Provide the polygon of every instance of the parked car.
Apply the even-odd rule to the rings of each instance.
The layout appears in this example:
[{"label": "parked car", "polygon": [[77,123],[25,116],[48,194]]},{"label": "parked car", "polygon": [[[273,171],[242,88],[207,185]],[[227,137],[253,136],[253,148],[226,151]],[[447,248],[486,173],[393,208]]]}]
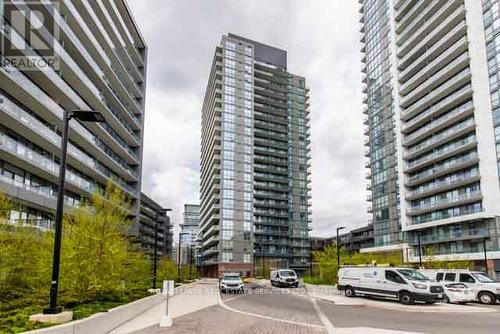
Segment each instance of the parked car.
[{"label": "parked car", "polygon": [[463,283],[473,292],[476,300],[484,304],[496,304],[497,300],[500,300],[500,282],[498,282],[489,277],[486,273],[478,271],[471,271],[464,269],[463,270],[457,269],[446,270],[420,270],[425,274],[436,281],[444,284],[449,283]]},{"label": "parked car", "polygon": [[221,293],[232,292],[244,293],[244,284],[241,278],[239,273],[223,273],[219,280],[219,289]]},{"label": "parked car", "polygon": [[446,303],[457,303],[461,304],[475,301],[476,299],[474,292],[463,283],[448,283],[443,285],[444,289],[443,302]]},{"label": "parked car", "polygon": [[414,304],[415,301],[423,302],[431,304],[442,299],[444,295],[444,288],[439,284],[433,284],[428,278],[417,271],[407,268],[356,267],[342,267],[338,273],[338,289],[345,292],[346,297],[353,297],[357,295],[376,297],[399,300],[402,304]]},{"label": "parked car", "polygon": [[299,282],[298,277],[295,271],[294,270],[286,269],[282,269],[278,270],[275,270],[271,271],[271,276],[270,278],[272,287],[273,286],[284,287],[284,286],[289,287],[298,287]]}]

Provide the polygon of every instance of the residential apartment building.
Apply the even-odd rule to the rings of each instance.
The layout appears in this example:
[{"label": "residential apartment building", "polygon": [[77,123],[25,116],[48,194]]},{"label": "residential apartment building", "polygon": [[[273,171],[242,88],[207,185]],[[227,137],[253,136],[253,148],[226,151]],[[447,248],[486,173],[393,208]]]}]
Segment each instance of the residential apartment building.
[{"label": "residential apartment building", "polygon": [[373,215],[375,249],[408,247],[407,255],[410,261],[417,262],[419,253],[418,240],[419,234],[424,254],[432,253],[441,259],[463,259],[480,261],[484,259],[483,246],[485,242],[489,259],[500,259],[499,231],[500,227],[500,187],[499,183],[500,157],[500,120],[497,58],[500,58],[496,45],[500,30],[499,1],[485,0],[360,0],[362,42],[366,124],[367,163],[371,206],[369,210]]},{"label": "residential apartment building", "polygon": [[199,232],[200,214],[200,205],[194,204],[185,204],[184,207],[183,219],[183,223],[181,226],[181,239],[182,245],[194,245],[196,241],[196,237]]},{"label": "residential apartment building", "polygon": [[[109,180],[122,190],[134,206],[130,214],[137,223],[132,232],[138,232],[141,190],[141,177],[146,64],[147,48],[125,0],[96,1],[81,0],[73,1],[36,2],[32,1],[3,1],[2,12],[0,83],[0,189],[16,201],[23,204],[24,210],[12,212],[11,218],[24,220],[44,228],[52,228],[56,201],[61,145],[61,132],[63,121],[63,110],[97,111],[106,119],[104,123],[81,122],[75,118],[70,120],[65,200],[67,206],[74,206],[97,190],[103,189]],[[39,27],[30,26],[33,11],[42,16],[45,25]],[[40,59],[55,60],[52,66],[46,66]],[[34,59],[32,66],[20,66]]]},{"label": "residential apartment building", "polygon": [[222,37],[221,43],[216,47],[202,110],[200,231],[202,235],[202,253],[201,265],[206,274],[214,276],[225,270],[234,270],[252,274],[254,267],[288,267],[305,271],[309,262],[309,246],[308,233],[311,214],[309,207],[310,193],[309,176],[310,157],[309,148],[309,115],[308,92],[304,78],[287,72],[287,51],[238,36],[230,34]]},{"label": "residential apartment building", "polygon": [[144,250],[151,254],[154,253],[154,248],[156,247],[158,256],[172,257],[173,245],[173,224],[166,208],[159,204],[143,193],[141,195],[140,217],[139,224],[133,227],[139,229],[133,234],[137,235],[136,240]]},{"label": "residential apartment building", "polygon": [[181,247],[182,248],[180,262],[183,264],[189,264],[190,258],[194,259],[197,255],[195,254],[196,250],[196,244],[197,236],[199,232],[200,212],[200,206],[196,204],[184,204],[184,218],[183,223],[181,226],[181,231],[180,235]]},{"label": "residential apartment building", "polygon": [[[339,235],[340,242],[340,246],[346,250],[350,252],[358,252],[363,249],[369,249],[374,247],[373,225],[370,224],[365,226],[350,230],[349,232]],[[336,245],[336,237],[323,238],[319,237],[310,237],[311,245],[311,250],[322,250],[328,245]]]}]

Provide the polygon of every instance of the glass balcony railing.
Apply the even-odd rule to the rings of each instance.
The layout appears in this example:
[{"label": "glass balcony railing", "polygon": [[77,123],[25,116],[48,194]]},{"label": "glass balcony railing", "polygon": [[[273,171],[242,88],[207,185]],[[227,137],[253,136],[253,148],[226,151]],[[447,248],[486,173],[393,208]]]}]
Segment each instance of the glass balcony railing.
[{"label": "glass balcony railing", "polygon": [[[469,101],[450,112],[445,114],[441,117],[437,118],[427,125],[423,127],[412,133],[404,138],[404,142],[410,141],[422,135],[430,132],[430,130],[445,123],[449,120],[457,116],[463,112],[473,107],[473,102]],[[412,125],[431,114],[434,111],[427,112],[427,111],[412,119],[410,122],[406,123],[406,128]],[[455,99],[455,94],[459,95],[463,92],[470,89],[472,87],[469,85],[462,89],[445,100],[450,101]]]},{"label": "glass balcony railing", "polygon": [[[23,159],[28,160],[34,165],[45,170],[54,175],[58,175],[60,165],[47,157],[36,152],[6,135],[0,133],[3,143],[2,147],[8,151],[15,154]],[[84,178],[67,168],[66,175],[67,175],[66,180],[71,183],[88,192],[92,192],[98,189],[95,183]]]},{"label": "glass balcony railing", "polygon": [[470,172],[466,173],[462,173],[458,175],[454,175],[453,179],[439,180],[428,184],[424,186],[419,187],[413,191],[408,192],[408,197],[416,196],[422,194],[441,188],[441,187],[450,186],[454,184],[459,183],[468,179],[478,176],[477,170],[474,173]]},{"label": "glass balcony railing", "polygon": [[[425,110],[425,106],[430,103],[434,99],[438,99],[439,95],[445,92],[455,85],[456,85],[463,80],[472,73],[468,67],[460,72],[452,78],[430,93],[407,108],[402,114],[403,118],[408,115],[421,110]],[[443,105],[446,99],[441,101],[437,104],[429,108],[427,112],[430,114],[439,109],[438,105]],[[421,116],[422,114],[418,115]]]},{"label": "glass balcony railing", "polygon": [[478,157],[477,153],[473,152],[465,156],[460,157],[449,160],[432,168],[426,170],[420,173],[414,175],[410,177],[408,177],[407,182],[411,182],[416,181],[441,172],[454,167],[468,162],[477,159]]},{"label": "glass balcony railing", "polygon": [[[475,238],[485,237],[489,235],[488,230],[483,228],[478,228],[474,229],[470,229],[467,233],[462,231],[454,232],[442,233],[438,233],[430,235],[423,235],[420,239],[421,243],[436,243],[443,242],[452,241],[460,239]],[[410,240],[413,245],[418,244],[418,237],[416,236]]]},{"label": "glass balcony railing", "polygon": [[[1,110],[28,126],[35,131],[41,136],[52,142],[55,146],[60,147],[61,137],[48,127],[24,110],[12,102],[5,96],[0,95],[3,100],[1,106]],[[137,172],[128,166],[129,165],[120,158],[111,150],[105,145],[99,141],[99,139],[77,122],[71,122],[71,127],[75,128],[77,132],[86,138],[86,139],[100,148],[111,158],[132,175],[136,177]],[[96,168],[98,162],[69,143],[68,148],[68,153],[92,169]]]},{"label": "glass balcony railing", "polygon": [[450,128],[445,131],[439,133],[422,142],[417,145],[413,146],[407,151],[407,155],[413,154],[427,147],[440,141],[445,138],[450,136],[461,130],[471,126],[475,124],[474,119],[469,119]]},{"label": "glass balcony railing", "polygon": [[419,165],[432,160],[441,156],[447,153],[468,145],[472,143],[476,142],[476,137],[474,135],[450,144],[432,152],[431,154],[426,155],[423,157],[412,161],[407,164],[407,168],[412,168]]},{"label": "glass balcony railing", "polygon": [[442,198],[431,203],[411,206],[411,209],[407,212],[410,214],[414,214],[424,210],[428,210],[432,209],[437,208],[443,205],[463,201],[473,199],[477,197],[481,196],[481,191],[477,190],[478,191],[472,191],[462,194],[458,195],[454,195],[446,198]]}]

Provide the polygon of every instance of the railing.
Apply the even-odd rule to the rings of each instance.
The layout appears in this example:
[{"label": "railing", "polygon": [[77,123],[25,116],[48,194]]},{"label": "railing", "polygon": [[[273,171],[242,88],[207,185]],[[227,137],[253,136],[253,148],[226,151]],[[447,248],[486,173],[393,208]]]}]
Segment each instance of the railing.
[{"label": "railing", "polygon": [[[473,107],[473,102],[469,101],[450,112],[434,120],[434,121],[405,137],[404,142],[405,143],[412,140],[425,133],[431,132],[429,130],[438,126],[444,123],[450,119],[460,114],[466,110]],[[431,114],[434,110],[431,111],[434,107],[421,114],[406,124],[406,128],[410,126]],[[445,100],[451,100],[455,99],[455,96],[451,96]],[[462,88],[458,93],[466,90],[463,89]],[[472,87],[469,85],[466,88],[468,89]]]},{"label": "railing", "polygon": [[454,163],[446,163],[442,165],[432,168],[428,170],[412,176],[407,179],[407,182],[410,182],[425,178],[426,177],[439,172],[446,170],[455,166],[478,158],[477,153],[476,154],[475,152],[471,154],[463,157],[457,158],[452,162]]},{"label": "railing", "polygon": [[432,153],[421,158],[408,163],[407,165],[409,169],[439,157],[440,156],[447,153],[459,148],[466,146],[476,141],[475,135],[474,135],[461,140],[460,140],[435,151]]},{"label": "railing", "polygon": [[446,198],[435,202],[430,205],[421,205],[413,206],[406,212],[409,214],[415,214],[419,212],[417,211],[430,210],[436,208],[444,204],[448,204],[462,201],[472,199],[476,197],[481,196],[481,191],[474,191],[472,192],[471,192]]},{"label": "railing", "polygon": [[[438,88],[415,103],[406,109],[402,116],[404,117],[420,109],[424,105],[428,103],[433,98],[442,93],[448,89],[452,86],[458,83],[458,82],[471,74],[470,68],[467,68],[457,74],[445,83]],[[432,107],[430,110],[435,107]]]},{"label": "railing", "polygon": [[469,119],[453,127],[448,129],[445,131],[433,136],[417,145],[412,147],[407,151],[407,155],[410,155],[419,151],[438,142],[447,137],[461,130],[471,126],[475,124],[474,119]]},{"label": "railing", "polygon": [[408,197],[410,197],[418,195],[438,189],[444,186],[451,186],[455,184],[477,176],[477,174],[475,175],[470,174],[468,175],[463,174],[458,176],[454,180],[436,181],[431,184],[431,185],[424,187],[420,187],[415,190],[408,193]]}]

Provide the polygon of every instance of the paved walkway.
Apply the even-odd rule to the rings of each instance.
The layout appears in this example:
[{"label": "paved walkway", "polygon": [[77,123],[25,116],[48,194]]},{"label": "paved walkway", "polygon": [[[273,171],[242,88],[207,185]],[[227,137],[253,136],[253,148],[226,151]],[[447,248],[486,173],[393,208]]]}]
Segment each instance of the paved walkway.
[{"label": "paved walkway", "polygon": [[[188,286],[176,288],[175,295],[169,299],[169,310],[170,316],[174,319],[182,316],[205,308],[210,306],[217,305],[219,301],[219,293],[217,287],[217,280],[213,279],[204,279]],[[166,300],[147,311],[123,324],[119,327],[110,332],[110,334],[122,334],[136,332],[146,328],[157,326],[161,317],[165,313],[166,307]]]}]

